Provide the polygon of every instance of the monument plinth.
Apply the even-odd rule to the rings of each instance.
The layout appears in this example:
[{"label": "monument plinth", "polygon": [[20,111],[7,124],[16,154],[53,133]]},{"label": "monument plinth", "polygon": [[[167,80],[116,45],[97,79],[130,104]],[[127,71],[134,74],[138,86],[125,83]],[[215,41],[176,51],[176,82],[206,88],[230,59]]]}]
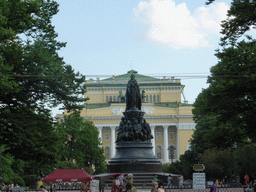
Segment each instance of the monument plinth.
[{"label": "monument plinth", "polygon": [[132,73],[131,78],[127,85],[126,96],[126,109],[120,123],[116,142],[116,152],[114,157],[109,161],[108,170],[109,173],[113,173],[120,172],[124,173],[133,172],[162,172],[162,168],[161,161],[154,156],[152,143],[151,142],[152,137],[150,126],[143,117],[145,113],[141,111],[141,100],[142,100],[139,88],[135,77]]}]

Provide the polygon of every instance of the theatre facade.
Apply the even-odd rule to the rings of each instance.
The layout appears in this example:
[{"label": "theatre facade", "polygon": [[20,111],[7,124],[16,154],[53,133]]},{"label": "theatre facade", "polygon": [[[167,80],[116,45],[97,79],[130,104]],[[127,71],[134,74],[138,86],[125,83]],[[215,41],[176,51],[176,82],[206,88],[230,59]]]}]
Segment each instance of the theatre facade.
[{"label": "theatre facade", "polygon": [[[174,161],[179,159],[179,156],[189,149],[190,144],[189,142],[195,128],[195,124],[193,120],[192,111],[192,105],[184,101],[182,103],[182,93],[185,86],[181,84],[180,80],[173,77],[169,78],[164,77],[160,78],[156,78],[139,74],[136,71],[132,70],[125,74],[101,80],[99,78],[96,80],[91,79],[85,82],[87,91],[84,96],[89,98],[85,105],[86,106],[81,112],[81,116],[86,120],[92,121],[99,132],[99,137],[101,140],[105,153],[106,159],[108,160],[115,155],[115,143],[117,136],[117,130],[126,107],[125,98],[126,87],[131,75],[134,74],[140,88],[141,93],[143,96],[142,111],[145,112],[144,118],[150,125],[151,131],[154,138],[152,139],[153,151],[156,157],[161,159],[162,163],[167,163],[172,162],[170,158]],[[175,147],[174,156],[170,156],[170,147]],[[62,119],[65,114],[63,114],[56,117]]]}]

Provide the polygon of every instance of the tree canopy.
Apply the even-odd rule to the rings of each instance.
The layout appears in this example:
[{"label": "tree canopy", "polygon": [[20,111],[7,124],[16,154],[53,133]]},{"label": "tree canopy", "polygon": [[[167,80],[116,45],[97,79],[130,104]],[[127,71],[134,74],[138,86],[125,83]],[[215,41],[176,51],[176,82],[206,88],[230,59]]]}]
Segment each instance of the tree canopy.
[{"label": "tree canopy", "polygon": [[0,5],[0,90],[0,145],[5,145],[5,150],[2,154],[9,157],[7,154],[16,161],[26,161],[24,169],[26,169],[27,173],[34,172],[39,169],[51,166],[57,161],[56,156],[56,147],[57,137],[53,125],[53,120],[49,112],[51,107],[56,107],[63,103],[63,107],[69,111],[77,111],[83,108],[84,103],[87,99],[82,97],[85,92],[84,77],[74,71],[71,66],[65,63],[58,53],[61,48],[65,47],[66,43],[57,41],[57,35],[51,22],[52,17],[58,12],[58,4],[53,0],[1,0]]},{"label": "tree canopy", "polygon": [[84,167],[90,167],[95,166],[95,172],[98,173],[104,172],[105,167],[105,160],[104,151],[102,147],[100,147],[101,143],[98,137],[99,133],[91,121],[84,121],[82,116],[81,118],[78,113],[74,113],[64,117],[63,121],[56,124],[56,130],[60,138],[58,151],[62,161],[74,161],[78,164],[82,165]]},{"label": "tree canopy", "polygon": [[[231,147],[235,141],[240,145],[256,142],[256,132],[254,128],[256,111],[256,103],[255,88],[256,78],[255,74],[256,70],[256,42],[251,36],[245,35],[241,38],[238,38],[251,28],[255,26],[255,21],[256,1],[242,1],[234,0],[228,13],[229,18],[222,23],[222,30],[223,38],[221,38],[221,48],[217,50],[215,55],[218,59],[218,63],[210,69],[211,74],[208,79],[209,87],[203,90],[198,96],[194,104],[193,114],[197,123],[197,127],[192,140],[192,144],[201,151],[212,147],[224,148]],[[205,142],[205,145],[200,147],[200,142]],[[219,139],[222,142],[214,142]]]},{"label": "tree canopy", "polygon": [[[226,175],[231,176],[233,172],[243,178],[245,173],[250,174],[254,180],[256,177],[256,172],[253,167],[255,166],[255,154],[256,132],[254,127],[255,123],[256,109],[255,81],[256,63],[256,41],[254,36],[249,36],[251,28],[254,30],[255,24],[256,0],[233,0],[228,14],[228,18],[222,22],[222,36],[220,40],[220,47],[215,54],[218,60],[217,64],[211,67],[208,79],[209,87],[203,90],[196,99],[193,111],[194,119],[197,124],[191,140],[191,149],[181,156],[180,160],[177,164],[181,167],[182,173],[185,177],[190,178],[193,171],[192,165],[196,163],[203,163],[206,168],[205,170],[207,179],[219,178],[220,179]],[[234,158],[235,167],[229,162]],[[238,149],[231,148],[236,142]],[[206,4],[211,4],[214,0],[208,0]]]}]

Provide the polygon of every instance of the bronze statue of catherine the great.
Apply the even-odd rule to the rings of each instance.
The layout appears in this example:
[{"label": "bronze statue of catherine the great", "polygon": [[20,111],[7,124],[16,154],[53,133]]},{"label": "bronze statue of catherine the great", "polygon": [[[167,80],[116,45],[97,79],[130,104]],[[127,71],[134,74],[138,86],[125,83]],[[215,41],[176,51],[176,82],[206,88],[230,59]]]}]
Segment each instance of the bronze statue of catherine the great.
[{"label": "bronze statue of catherine the great", "polygon": [[130,79],[127,85],[126,96],[126,111],[132,109],[134,107],[138,109],[139,110],[141,110],[141,105],[142,101],[138,83],[137,82],[135,79],[135,75],[133,74],[132,74]]}]

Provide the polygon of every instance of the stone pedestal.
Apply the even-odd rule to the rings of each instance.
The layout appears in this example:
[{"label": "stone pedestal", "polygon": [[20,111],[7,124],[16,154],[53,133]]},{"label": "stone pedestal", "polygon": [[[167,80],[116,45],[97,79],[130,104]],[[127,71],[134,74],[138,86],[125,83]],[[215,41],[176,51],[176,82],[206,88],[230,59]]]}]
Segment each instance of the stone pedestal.
[{"label": "stone pedestal", "polygon": [[131,141],[127,142],[118,142],[116,148],[116,153],[114,157],[109,161],[108,170],[109,173],[114,173],[119,172],[123,173],[134,172],[162,172],[162,166],[161,161],[154,156],[152,148],[153,148],[151,142],[147,141]]}]

